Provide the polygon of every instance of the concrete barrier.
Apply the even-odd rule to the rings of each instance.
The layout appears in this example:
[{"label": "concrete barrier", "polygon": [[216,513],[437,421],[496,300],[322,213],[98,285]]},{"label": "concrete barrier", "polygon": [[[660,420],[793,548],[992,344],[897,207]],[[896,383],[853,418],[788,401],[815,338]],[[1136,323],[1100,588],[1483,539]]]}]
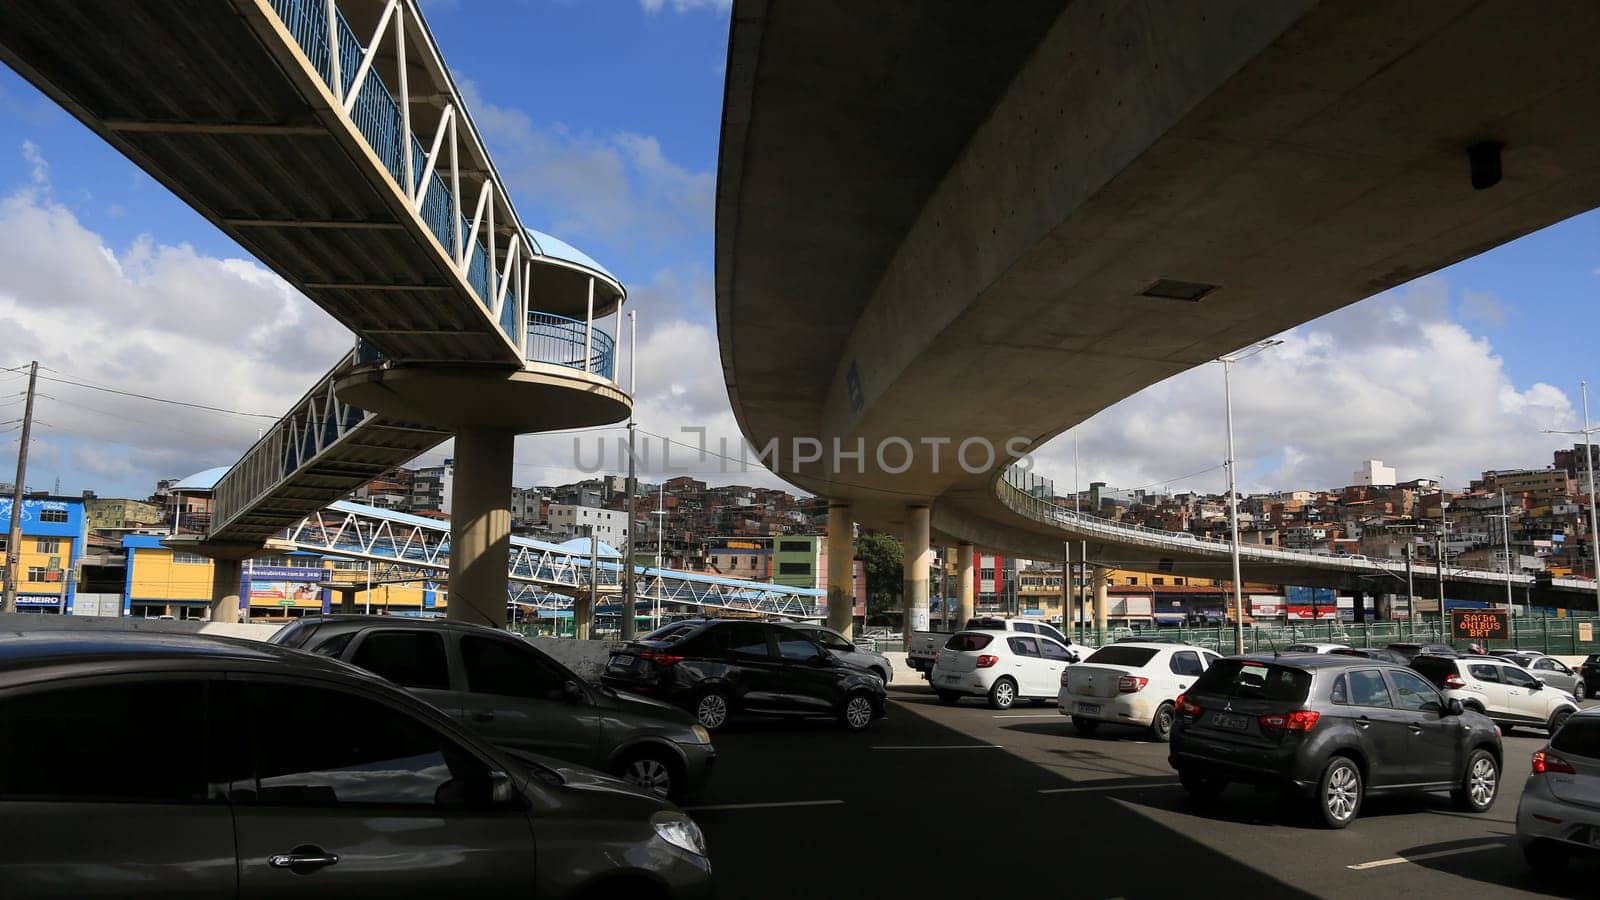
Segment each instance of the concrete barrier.
[{"label": "concrete barrier", "polygon": [[283,625],[210,622],[194,620],[169,620],[123,617],[103,617],[17,613],[0,614],[0,632],[24,632],[48,630],[77,630],[130,631],[162,633],[202,634],[262,640],[266,640],[281,629]]},{"label": "concrete barrier", "polygon": [[567,638],[531,637],[526,639],[537,648],[563,664],[587,681],[597,683],[603,669],[613,650],[622,646],[622,642],[595,640],[579,640]]}]

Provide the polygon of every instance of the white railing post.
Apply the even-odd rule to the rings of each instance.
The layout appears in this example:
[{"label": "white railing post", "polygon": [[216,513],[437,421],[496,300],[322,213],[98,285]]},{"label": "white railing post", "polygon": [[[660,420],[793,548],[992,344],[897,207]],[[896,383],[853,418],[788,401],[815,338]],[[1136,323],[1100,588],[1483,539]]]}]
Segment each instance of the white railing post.
[{"label": "white railing post", "polygon": [[460,256],[457,261],[457,266],[463,278],[467,277],[470,271],[469,258],[469,248],[478,235],[490,196],[493,188],[492,183],[486,180],[482,185],[467,239],[461,250]]},{"label": "white railing post", "polygon": [[398,0],[389,0],[374,31],[373,36],[367,47],[348,93],[343,99],[343,111],[347,116],[351,112],[362,87],[371,70],[382,37],[398,6]]},{"label": "white railing post", "polygon": [[461,227],[462,215],[459,170],[459,136],[455,118],[452,114],[450,124],[451,190],[454,206],[451,216],[451,226],[454,237],[453,258],[458,262],[463,258],[464,238]]},{"label": "white railing post", "polygon": [[524,262],[521,270],[519,296],[522,300],[517,313],[518,343],[522,360],[526,360],[528,356],[528,312],[531,307],[531,299],[529,295],[532,263],[531,259]]},{"label": "white railing post", "polygon": [[395,34],[399,87],[399,99],[402,121],[401,136],[404,164],[403,169],[406,181],[404,192],[408,197],[416,186],[407,68],[404,10],[397,7],[395,19]]},{"label": "white railing post", "polygon": [[343,92],[337,6],[335,0],[325,0],[326,24],[332,86],[332,92],[337,102],[342,104],[344,99]]},{"label": "white railing post", "polygon": [[591,361],[593,329],[594,299],[595,281],[592,275],[588,281],[588,300],[584,348],[584,373],[590,373],[592,366]]},{"label": "white railing post", "polygon": [[[423,177],[414,191],[410,192],[414,210],[420,212],[426,198],[428,187],[431,181],[429,177],[436,168],[441,147],[447,129],[453,125],[454,106],[447,106],[442,114],[429,150],[423,162]],[[453,226],[454,231],[459,226]]]},{"label": "white railing post", "polygon": [[[498,273],[497,264],[497,254],[496,203],[491,195],[487,213],[487,233],[486,237],[487,257],[486,286],[489,296],[482,298],[487,307],[494,308],[496,289],[495,281]],[[492,186],[492,181],[486,181],[486,185]]]}]

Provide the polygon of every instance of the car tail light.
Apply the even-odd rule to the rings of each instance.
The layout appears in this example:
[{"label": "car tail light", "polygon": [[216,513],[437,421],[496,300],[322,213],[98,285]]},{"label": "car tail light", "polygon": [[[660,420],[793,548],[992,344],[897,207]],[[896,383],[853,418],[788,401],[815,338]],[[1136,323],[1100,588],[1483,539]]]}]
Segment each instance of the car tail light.
[{"label": "car tail light", "polygon": [[976,663],[976,668],[987,668],[995,666],[999,662],[999,657],[995,655],[984,654],[978,656]]},{"label": "car tail light", "polygon": [[1260,726],[1263,730],[1285,730],[1291,732],[1309,732],[1320,719],[1320,712],[1312,710],[1297,710],[1289,713],[1261,715],[1258,719]]},{"label": "car tail light", "polygon": [[1141,691],[1148,684],[1148,679],[1144,677],[1138,676],[1124,675],[1119,678],[1118,687],[1120,693],[1133,693]]},{"label": "car tail light", "polygon": [[1180,694],[1176,700],[1176,707],[1178,715],[1189,717],[1198,717],[1204,712],[1203,708],[1186,699],[1186,695]]},{"label": "car tail light", "polygon": [[1466,687],[1465,681],[1457,674],[1450,674],[1444,679],[1443,686],[1447,689],[1462,689]]},{"label": "car tail light", "polygon": [[665,667],[673,665],[684,660],[685,656],[665,653],[657,651],[644,651],[639,653],[639,657],[654,662],[658,665]]},{"label": "car tail light", "polygon": [[1577,774],[1575,767],[1560,757],[1545,750],[1541,750],[1534,753],[1532,757],[1532,774],[1554,773],[1569,774]]}]

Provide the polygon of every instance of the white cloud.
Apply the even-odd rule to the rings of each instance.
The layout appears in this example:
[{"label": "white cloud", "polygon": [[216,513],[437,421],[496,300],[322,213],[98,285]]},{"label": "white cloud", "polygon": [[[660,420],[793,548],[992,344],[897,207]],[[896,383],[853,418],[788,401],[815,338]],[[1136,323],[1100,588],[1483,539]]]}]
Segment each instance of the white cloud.
[{"label": "white cloud", "polygon": [[[149,489],[157,477],[185,475],[204,467],[231,463],[272,421],[223,415],[108,394],[45,379],[65,378],[138,393],[275,416],[281,413],[350,346],[350,334],[278,277],[251,260],[207,257],[186,244],[164,245],[145,235],[119,251],[83,225],[71,210],[50,198],[48,184],[35,182],[0,201],[0,292],[0,325],[9,352],[0,363],[13,366],[35,356],[42,365],[35,452],[45,478],[52,465],[91,479],[81,487],[109,488],[94,477],[117,482],[121,490]],[[49,172],[41,156],[34,170]]]},{"label": "white cloud", "polygon": [[499,106],[484,99],[471,81],[462,81],[461,87],[473,119],[491,146],[497,166],[517,200],[526,224],[580,244],[593,239],[638,251],[641,247],[674,245],[688,237],[704,237],[712,226],[715,179],[712,172],[693,172],[667,159],[655,137],[626,132],[601,135],[573,131],[560,123],[540,127],[521,109]]},{"label": "white cloud", "polygon": [[[1552,450],[1571,441],[1539,430],[1572,428],[1572,402],[1560,389],[1540,382],[1523,388],[1513,384],[1489,342],[1449,315],[1449,287],[1441,277],[1429,277],[1333,313],[1284,334],[1284,344],[1233,366],[1235,436],[1242,491],[1345,486],[1361,459],[1381,458],[1404,479],[1443,475],[1449,485],[1462,487],[1484,469],[1550,465]],[[1080,427],[1082,487],[1099,480],[1118,487],[1165,487],[1169,478],[1219,466],[1226,456],[1222,370],[1209,364],[1162,382],[1104,411]],[[1039,449],[1035,468],[1068,491],[1073,483],[1071,432]],[[1170,481],[1172,487],[1215,491],[1224,487],[1226,474],[1219,467],[1203,475]]]},{"label": "white cloud", "polygon": [[49,167],[38,146],[30,140],[26,140],[22,143],[21,152],[30,169],[30,180],[36,185],[46,185],[49,180]]}]

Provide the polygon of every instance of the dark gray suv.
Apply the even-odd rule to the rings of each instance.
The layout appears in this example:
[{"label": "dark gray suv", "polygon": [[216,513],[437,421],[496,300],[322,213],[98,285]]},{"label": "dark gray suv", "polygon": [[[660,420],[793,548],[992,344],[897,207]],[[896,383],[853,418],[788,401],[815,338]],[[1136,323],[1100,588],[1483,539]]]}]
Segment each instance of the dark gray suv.
[{"label": "dark gray suv", "polygon": [[536,757],[515,759],[405,692],[344,664],[260,642],[185,635],[93,630],[15,632],[0,638],[0,873],[0,895],[9,898],[435,897],[709,897],[710,867],[698,829],[689,817],[668,803],[606,776]]},{"label": "dark gray suv", "polygon": [[1231,781],[1276,786],[1311,800],[1323,825],[1340,829],[1357,818],[1364,796],[1393,791],[1450,791],[1459,808],[1476,813],[1488,811],[1497,796],[1502,759],[1500,732],[1490,720],[1439,694],[1431,683],[1406,667],[1374,660],[1328,654],[1315,656],[1235,657],[1216,662],[1178,700],[1168,759],[1186,790],[1199,801],[1213,801]]},{"label": "dark gray suv", "polygon": [[335,658],[390,679],[505,748],[543,754],[609,772],[658,795],[678,800],[705,786],[717,758],[708,732],[684,711],[658,701],[590,684],[524,640],[505,632],[467,623],[379,616],[334,616],[303,618],[274,635],[271,642]]}]

